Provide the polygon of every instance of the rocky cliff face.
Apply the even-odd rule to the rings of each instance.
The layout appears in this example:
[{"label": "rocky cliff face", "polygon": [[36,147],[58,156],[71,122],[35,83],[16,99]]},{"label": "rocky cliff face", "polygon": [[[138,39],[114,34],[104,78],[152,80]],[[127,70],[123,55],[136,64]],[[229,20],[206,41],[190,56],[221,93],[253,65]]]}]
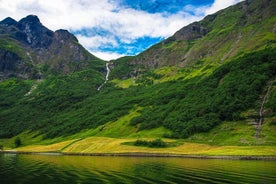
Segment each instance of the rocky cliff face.
[{"label": "rocky cliff face", "polygon": [[22,78],[27,78],[32,77],[28,75],[31,73],[31,68],[24,64],[24,61],[16,54],[12,52],[10,52],[6,50],[1,49],[0,52],[0,59],[1,57],[0,64],[0,79],[5,78],[17,77]]},{"label": "rocky cliff face", "polygon": [[84,49],[78,42],[77,38],[66,30],[58,30],[54,32],[43,26],[37,16],[33,15],[29,15],[18,22],[11,18],[7,18],[0,22],[0,38],[1,42],[0,47],[0,79],[13,77],[28,78],[40,78],[45,76],[50,73],[69,73],[81,69],[87,65],[87,61],[100,60]]},{"label": "rocky cliff face", "polygon": [[53,40],[53,35],[54,35],[53,31],[50,30],[43,26],[40,22],[37,16],[31,15],[30,15],[25,18],[21,19],[19,22],[19,27],[18,25],[19,31],[21,31],[24,36],[24,40],[21,40],[32,48],[37,49],[47,48],[52,44]]},{"label": "rocky cliff face", "polygon": [[193,40],[201,38],[207,34],[210,31],[198,22],[195,22],[181,29],[174,34],[173,38],[176,40],[182,41],[186,41]]}]

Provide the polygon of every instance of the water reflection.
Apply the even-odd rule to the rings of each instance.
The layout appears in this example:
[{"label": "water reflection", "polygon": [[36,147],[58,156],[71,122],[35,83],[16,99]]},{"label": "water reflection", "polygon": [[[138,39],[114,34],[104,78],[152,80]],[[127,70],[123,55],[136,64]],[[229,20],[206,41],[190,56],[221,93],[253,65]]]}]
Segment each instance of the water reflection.
[{"label": "water reflection", "polygon": [[78,156],[59,156],[37,155],[22,155],[0,154],[0,183],[144,183],[233,183],[276,183],[276,164],[272,161],[249,161],[227,160],[213,160],[174,158],[151,158],[129,157],[100,157]]}]

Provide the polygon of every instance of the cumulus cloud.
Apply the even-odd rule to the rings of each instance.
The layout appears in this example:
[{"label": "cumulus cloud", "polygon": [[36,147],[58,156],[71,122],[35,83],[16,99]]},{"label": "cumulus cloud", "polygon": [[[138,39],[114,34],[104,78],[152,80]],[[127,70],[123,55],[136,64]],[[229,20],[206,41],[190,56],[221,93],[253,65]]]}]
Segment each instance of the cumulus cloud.
[{"label": "cumulus cloud", "polygon": [[[185,6],[179,11],[171,13],[166,11],[162,12],[148,12],[144,10],[131,8],[132,7],[120,5],[122,0],[46,0],[0,0],[0,20],[9,16],[18,20],[30,14],[34,14],[38,16],[43,24],[47,27],[53,30],[62,29],[66,29],[75,34],[82,45],[94,54],[101,58],[108,60],[124,55],[120,47],[125,47],[129,46],[129,49],[133,49],[132,42],[136,42],[137,47],[134,54],[136,54],[149,46],[140,38],[149,37],[158,40],[169,37],[182,27],[194,21],[198,21],[206,15],[236,3],[241,0],[217,0],[211,5],[197,6],[189,5]],[[140,39],[142,40],[139,44],[136,41]],[[125,54],[131,53],[126,51]],[[108,45],[108,50],[105,45]],[[115,49],[110,49],[111,46]],[[128,50],[126,47],[124,50]]]},{"label": "cumulus cloud", "polygon": [[232,5],[242,1],[244,0],[215,0],[215,1],[210,8],[206,9],[205,14],[206,15],[212,14],[220,10]]},{"label": "cumulus cloud", "polygon": [[94,46],[105,45],[109,45],[115,47],[119,46],[118,45],[118,43],[114,37],[110,36],[98,36],[98,35],[90,37],[89,36],[85,36],[80,34],[76,35],[76,36],[81,44],[86,48],[94,48]]},{"label": "cumulus cloud", "polygon": [[93,54],[94,55],[99,58],[106,58],[104,59],[108,61],[110,60],[117,59],[121,57],[125,56],[125,54],[120,54],[113,52],[107,52],[95,51],[91,51]]}]

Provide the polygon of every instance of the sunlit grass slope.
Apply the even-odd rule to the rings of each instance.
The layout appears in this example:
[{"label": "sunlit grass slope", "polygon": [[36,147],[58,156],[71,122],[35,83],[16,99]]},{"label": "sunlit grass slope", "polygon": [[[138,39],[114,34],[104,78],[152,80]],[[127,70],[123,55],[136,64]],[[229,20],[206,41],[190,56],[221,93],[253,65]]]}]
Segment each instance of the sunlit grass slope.
[{"label": "sunlit grass slope", "polygon": [[86,130],[74,135],[66,137],[60,137],[53,139],[49,139],[43,140],[41,135],[39,136],[34,132],[27,132],[20,134],[22,140],[23,146],[14,149],[14,142],[15,138],[7,140],[0,140],[0,144],[5,144],[7,150],[11,149],[19,151],[36,152],[53,152],[76,153],[138,153],[145,154],[149,153],[168,154],[201,155],[213,155],[224,156],[228,155],[233,156],[271,156],[276,155],[275,138],[275,129],[270,129],[275,127],[271,125],[272,118],[266,120],[263,126],[263,130],[259,139],[255,138],[256,129],[253,125],[243,122],[225,122],[209,132],[197,134],[187,139],[170,139],[162,138],[163,141],[167,143],[173,142],[178,143],[173,146],[162,148],[153,148],[129,145],[128,142],[134,142],[137,140],[153,140],[160,137],[165,133],[169,133],[169,131],[164,128],[159,128],[137,132],[137,129],[129,125],[131,117],[139,115],[140,106],[138,108],[130,112],[128,116],[124,116],[114,122],[110,122],[104,126],[99,127],[95,129]]},{"label": "sunlit grass slope", "polygon": [[[276,155],[276,150],[274,146],[216,146],[212,145],[195,143],[183,142],[179,146],[166,148],[157,148],[139,147],[128,145],[122,143],[134,141],[137,139],[129,138],[124,138],[120,139],[103,137],[91,137],[77,141],[75,140],[66,141],[49,145],[35,145],[18,148],[15,150],[19,151],[40,152],[53,152],[76,153],[139,153],[145,153],[143,154],[151,153],[168,154],[201,155],[222,155],[239,156],[246,155],[265,156],[269,156]],[[164,140],[167,141],[173,141],[171,140]]]}]

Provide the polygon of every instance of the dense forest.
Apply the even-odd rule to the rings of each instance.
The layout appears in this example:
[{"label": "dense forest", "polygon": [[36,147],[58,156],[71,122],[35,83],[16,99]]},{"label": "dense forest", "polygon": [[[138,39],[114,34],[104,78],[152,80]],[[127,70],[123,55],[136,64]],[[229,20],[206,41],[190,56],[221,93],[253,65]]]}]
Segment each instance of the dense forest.
[{"label": "dense forest", "polygon": [[[129,111],[137,107],[142,107],[140,111],[141,115],[133,118],[130,124],[133,126],[139,126],[139,130],[155,128],[163,126],[173,131],[173,135],[163,135],[167,137],[185,138],[197,132],[203,132],[208,131],[223,121],[229,120],[229,121],[241,119],[240,113],[250,108],[258,108],[259,105],[257,101],[267,88],[268,83],[274,81],[276,72],[276,54],[275,49],[269,48],[260,51],[245,55],[236,59],[217,68],[209,76],[200,76],[190,79],[185,80],[181,79],[152,85],[148,85],[142,82],[137,86],[133,86],[126,89],[116,87],[109,82],[101,91],[97,91],[97,81],[93,81],[93,73],[86,71],[75,73],[71,76],[65,75],[48,77],[49,79],[41,82],[36,90],[31,95],[26,95],[35,81],[24,81],[17,79],[11,79],[1,83],[0,87],[1,93],[1,122],[10,122],[6,124],[1,124],[1,137],[12,137],[27,129],[34,130],[39,130],[48,137],[52,137],[72,134],[76,133],[85,128],[93,128],[111,121],[115,121],[118,118],[129,113]],[[271,115],[275,113],[276,109],[275,102],[275,91],[272,92],[269,102],[265,105],[272,111]],[[23,96],[25,98],[17,98]]]}]

